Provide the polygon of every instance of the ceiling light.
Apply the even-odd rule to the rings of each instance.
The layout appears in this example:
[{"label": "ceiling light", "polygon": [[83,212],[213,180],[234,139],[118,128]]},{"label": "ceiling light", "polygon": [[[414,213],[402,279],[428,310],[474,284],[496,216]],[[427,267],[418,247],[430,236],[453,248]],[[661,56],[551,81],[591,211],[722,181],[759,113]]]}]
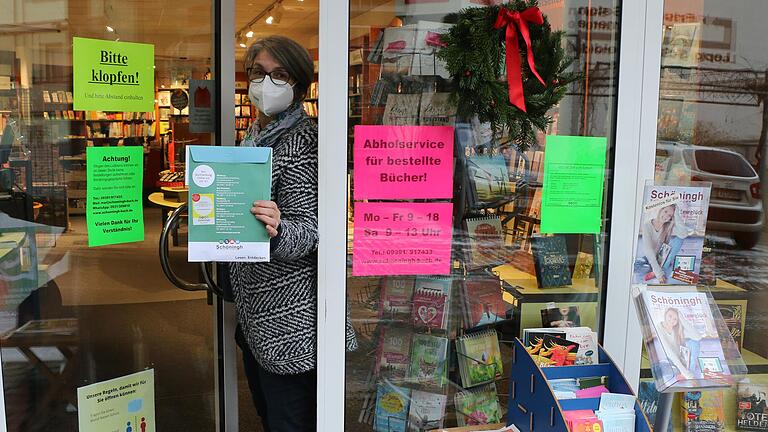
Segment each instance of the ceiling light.
[{"label": "ceiling light", "polygon": [[282,18],[284,12],[284,8],[282,4],[282,2],[281,2],[277,4],[277,5],[274,12],[274,22],[275,24],[279,24]]},{"label": "ceiling light", "polygon": [[274,18],[272,15],[270,15],[265,19],[266,24],[273,24]]},{"label": "ceiling light", "polygon": [[248,38],[252,38],[254,35],[254,34],[253,30],[249,30],[246,34],[245,36]]},{"label": "ceiling light", "polygon": [[106,26],[106,30],[110,32],[114,32],[114,28],[108,25]]},{"label": "ceiling light", "polygon": [[162,87],[164,90],[165,86],[166,85],[161,85],[161,89]]},{"label": "ceiling light", "polygon": [[247,47],[245,43],[241,43],[238,45],[242,48],[246,48]]}]

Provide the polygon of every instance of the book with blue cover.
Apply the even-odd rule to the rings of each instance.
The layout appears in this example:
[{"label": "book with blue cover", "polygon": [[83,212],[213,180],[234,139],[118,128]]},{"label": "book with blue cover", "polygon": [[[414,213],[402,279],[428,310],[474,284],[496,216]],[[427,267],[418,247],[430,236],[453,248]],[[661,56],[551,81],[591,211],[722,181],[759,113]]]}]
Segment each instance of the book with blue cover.
[{"label": "book with blue cover", "polygon": [[379,383],[377,390],[376,407],[376,414],[374,426],[376,432],[406,432],[406,427],[409,409],[410,391],[409,389],[396,386],[386,381]]},{"label": "book with blue cover", "polygon": [[566,246],[565,237],[560,235],[554,235],[550,236],[535,236],[531,238],[534,263],[538,286],[541,288],[556,287],[571,285],[572,281],[568,263],[568,255]]}]

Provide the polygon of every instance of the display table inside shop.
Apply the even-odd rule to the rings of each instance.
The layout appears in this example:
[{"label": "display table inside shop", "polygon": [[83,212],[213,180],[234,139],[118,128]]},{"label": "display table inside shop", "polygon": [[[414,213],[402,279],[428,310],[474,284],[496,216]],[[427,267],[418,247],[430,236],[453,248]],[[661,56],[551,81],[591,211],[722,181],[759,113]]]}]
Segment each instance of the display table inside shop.
[{"label": "display table inside shop", "polygon": [[539,288],[535,276],[518,269],[512,265],[506,264],[493,268],[493,273],[505,282],[507,290],[503,290],[504,301],[519,310],[519,328],[515,329],[517,335],[521,336],[522,329],[541,327],[541,309],[547,309],[549,303],[566,303],[570,306],[578,306],[581,314],[581,325],[596,328],[597,324],[597,304],[599,296],[599,292],[594,279],[573,279],[572,285],[561,287]]},{"label": "display table inside shop", "polygon": [[[185,187],[162,187],[160,192],[155,192],[150,194],[147,199],[152,203],[160,207],[161,209],[161,220],[163,226],[165,222],[170,212],[174,210],[186,203],[188,189]],[[172,234],[174,246],[178,246],[178,226]]]}]

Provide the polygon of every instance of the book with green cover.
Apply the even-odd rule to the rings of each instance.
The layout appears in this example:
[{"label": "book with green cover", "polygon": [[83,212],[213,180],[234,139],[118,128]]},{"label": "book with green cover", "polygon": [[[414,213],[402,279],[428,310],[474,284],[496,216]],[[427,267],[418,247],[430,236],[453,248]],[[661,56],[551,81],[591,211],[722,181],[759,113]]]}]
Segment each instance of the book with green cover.
[{"label": "book with green cover", "polygon": [[456,342],[457,358],[463,387],[467,388],[493,381],[503,375],[503,367],[498,338],[496,330],[489,330],[457,337]]},{"label": "book with green cover", "polygon": [[500,422],[502,418],[502,414],[500,409],[496,387],[494,383],[479,387],[474,389],[457,392],[454,397],[458,426],[466,426],[490,424]]},{"label": "book with green cover", "polygon": [[447,355],[448,339],[446,338],[421,334],[413,334],[410,363],[407,379],[412,382],[416,382],[425,385],[437,387],[443,387],[447,382]]}]

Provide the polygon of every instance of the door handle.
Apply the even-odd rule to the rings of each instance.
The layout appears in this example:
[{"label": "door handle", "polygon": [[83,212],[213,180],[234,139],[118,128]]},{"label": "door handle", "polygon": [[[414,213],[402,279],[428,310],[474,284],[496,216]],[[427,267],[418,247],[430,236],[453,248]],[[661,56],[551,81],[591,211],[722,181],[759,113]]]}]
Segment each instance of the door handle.
[{"label": "door handle", "polygon": [[[180,217],[187,209],[187,204],[185,203],[174,210],[171,215],[166,221],[162,230],[159,243],[159,253],[162,270],[170,282],[177,287],[186,291],[206,291],[210,290],[216,292],[208,283],[191,283],[180,278],[173,270],[169,261],[169,246],[168,242],[170,233],[178,227]],[[205,280],[212,280],[206,268],[205,263],[201,263],[203,269],[203,276]]]}]

